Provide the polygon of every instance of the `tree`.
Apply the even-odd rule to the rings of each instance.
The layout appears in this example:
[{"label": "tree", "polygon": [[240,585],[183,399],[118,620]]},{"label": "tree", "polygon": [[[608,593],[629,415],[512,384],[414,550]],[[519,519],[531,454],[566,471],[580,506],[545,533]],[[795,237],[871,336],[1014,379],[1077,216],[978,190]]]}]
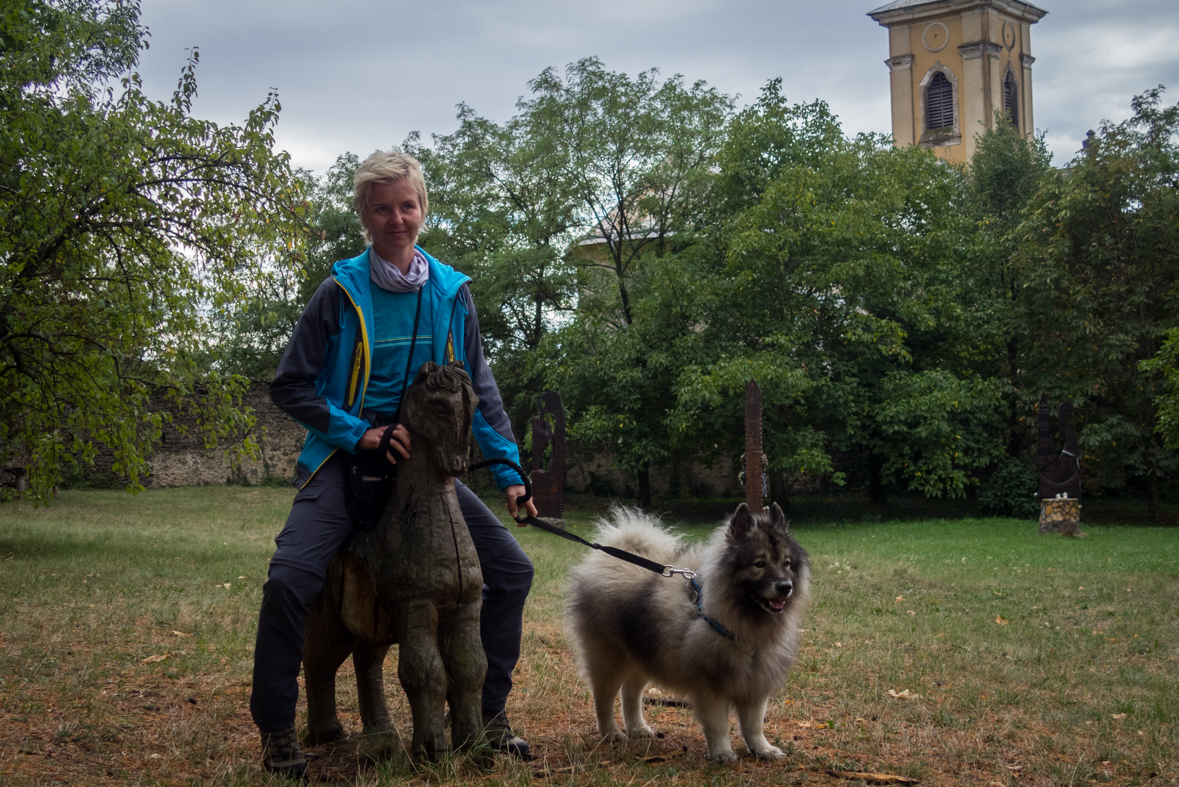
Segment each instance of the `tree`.
[{"label": "tree", "polygon": [[682,281],[674,259],[692,245],[706,213],[715,160],[733,101],[701,81],[687,87],[678,75],[661,83],[654,69],[633,78],[606,70],[598,59],[588,58],[568,66],[564,80],[550,68],[530,83],[534,98],[520,102],[521,120],[529,135],[552,154],[550,159],[570,188],[584,240],[571,253],[581,272],[575,319],[544,339],[539,354],[547,384],[560,390],[570,414],[570,434],[578,439],[609,446],[618,467],[636,475],[640,505],[651,504],[650,468],[671,458],[665,417],[672,404],[678,357],[670,351],[691,327],[682,309],[662,310],[658,287],[671,281]]},{"label": "tree", "polygon": [[610,273],[618,295],[618,311],[622,326],[635,322],[630,302],[630,275],[645,255],[663,256],[676,234],[693,229],[704,212],[712,168],[733,104],[732,99],[699,81],[686,88],[679,74],[660,84],[657,70],[644,71],[634,81],[625,74],[607,71],[597,58],[586,58],[567,67],[565,81],[550,67],[530,83],[534,98],[520,103],[528,133],[555,151],[552,161],[562,167],[566,182],[570,184],[586,229],[605,248],[605,255],[578,253],[577,262],[585,268],[600,268]]},{"label": "tree", "polygon": [[465,104],[458,112],[459,128],[451,134],[433,137],[433,148],[422,147],[412,137],[406,149],[422,161],[430,190],[431,210],[423,242],[431,252],[473,277],[471,288],[476,302],[486,354],[510,414],[517,423],[528,421],[537,395],[543,391],[542,381],[526,369],[526,355],[535,350],[553,323],[573,308],[576,275],[565,253],[576,235],[577,220],[570,187],[560,168],[553,164],[554,150],[548,140],[532,136],[519,116],[500,125],[479,116]]},{"label": "tree", "polygon": [[774,81],[755,104],[738,114],[721,154],[714,245],[721,253],[703,256],[700,316],[693,334],[698,360],[685,368],[677,381],[671,433],[689,444],[720,444],[736,454],[743,438],[741,391],[752,376],[762,388],[766,448],[771,470],[833,475],[838,482],[849,472],[864,472],[876,497],[892,483],[929,495],[962,495],[999,448],[991,421],[997,414],[997,381],[976,372],[968,318],[970,304],[957,263],[962,239],[970,233],[962,213],[965,186],[961,174],[918,148],[895,149],[878,136],[845,137],[824,104],[788,105]]},{"label": "tree", "polygon": [[305,221],[300,242],[295,249],[280,252],[280,264],[268,266],[267,275],[256,280],[243,282],[244,289],[227,309],[213,316],[219,337],[207,362],[224,372],[244,376],[255,382],[268,381],[272,378],[297,322],[315,290],[328,277],[335,262],[356,256],[367,247],[362,227],[353,207],[353,177],[360,161],[354,153],[344,153],[320,179],[307,170],[298,170],[295,176],[305,197],[301,207]]},{"label": "tree", "polygon": [[977,230],[971,237],[972,243],[965,247],[971,283],[977,285],[974,296],[976,321],[972,332],[980,346],[990,348],[985,355],[1002,361],[979,371],[1004,379],[1006,432],[1004,439],[1010,459],[1025,457],[1033,440],[1035,420],[1025,416],[1034,410],[1040,393],[1027,387],[1023,350],[1035,337],[1023,336],[1016,318],[1022,287],[1014,260],[1019,237],[1016,231],[1024,219],[1026,208],[1047,179],[1055,176],[1043,137],[1025,138],[1006,116],[997,112],[995,126],[977,137],[976,149],[968,167],[968,207]]},{"label": "tree", "polygon": [[[1057,401],[1070,401],[1075,405],[1085,466],[1096,474],[1101,486],[1114,489],[1137,483],[1147,486],[1152,514],[1158,511],[1160,481],[1174,473],[1175,459],[1156,430],[1160,395],[1166,413],[1170,395],[1154,373],[1166,371],[1170,350],[1159,356],[1168,332],[1179,325],[1179,152],[1179,106],[1163,107],[1161,86],[1132,99],[1133,116],[1121,123],[1103,123],[1092,143],[1073,160],[1065,176],[1049,180],[1028,207],[1028,217],[1019,228],[1015,261],[1022,286],[1019,317],[1028,344],[1028,383]],[[1158,356],[1159,365],[1143,364]]]},{"label": "tree", "polygon": [[241,125],[220,126],[191,116],[198,52],[193,51],[170,103],[150,101],[132,70],[147,32],[138,22],[138,3],[117,0],[27,0],[6,5],[0,19],[0,103],[5,119],[0,131],[0,410],[0,455],[25,465],[34,495],[42,499],[68,465],[92,461],[101,446],[114,453],[114,468],[138,489],[165,417],[152,403],[160,394],[179,408],[197,413],[208,445],[253,423],[238,405],[245,380],[210,370],[199,362],[209,352],[210,316],[227,309],[249,286],[277,273],[297,240],[299,191],[285,154],[274,152],[272,130],[280,108],[273,92]]}]

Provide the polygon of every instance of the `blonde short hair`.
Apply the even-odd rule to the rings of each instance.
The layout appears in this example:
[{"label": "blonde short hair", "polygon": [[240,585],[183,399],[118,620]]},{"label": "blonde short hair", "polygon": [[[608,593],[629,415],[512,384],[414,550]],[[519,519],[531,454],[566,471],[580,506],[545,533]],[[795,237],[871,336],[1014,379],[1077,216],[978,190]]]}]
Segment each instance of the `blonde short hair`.
[{"label": "blonde short hair", "polygon": [[361,222],[367,241],[372,241],[368,228],[364,224],[364,215],[372,185],[381,182],[392,183],[403,179],[407,180],[418,196],[423,219],[428,211],[428,200],[425,180],[420,164],[414,157],[396,150],[377,151],[362,162],[354,175],[354,209]]}]

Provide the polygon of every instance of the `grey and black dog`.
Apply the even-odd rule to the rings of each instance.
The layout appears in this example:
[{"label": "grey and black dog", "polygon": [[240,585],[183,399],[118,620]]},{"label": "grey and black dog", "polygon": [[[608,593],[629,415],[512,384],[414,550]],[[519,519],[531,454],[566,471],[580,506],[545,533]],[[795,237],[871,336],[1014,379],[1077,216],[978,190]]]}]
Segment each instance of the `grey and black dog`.
[{"label": "grey and black dog", "polygon": [[[710,761],[736,762],[729,735],[729,714],[735,709],[748,750],[759,757],[777,759],[784,755],[764,737],[763,724],[767,701],[783,683],[795,657],[801,620],[811,584],[808,553],[792,538],[785,516],[776,503],[769,512],[754,513],[743,503],[706,543],[690,545],[660,526],[658,520],[631,509],[614,509],[609,520],[601,520],[596,540],[664,564],[696,571],[696,583],[661,576],[596,551],[573,570],[567,596],[567,621],[580,663],[593,692],[599,733],[609,741],[653,736],[642,714],[643,690],[651,681],[687,698],[704,733]],[[621,689],[624,732],[614,720],[614,700]]]}]

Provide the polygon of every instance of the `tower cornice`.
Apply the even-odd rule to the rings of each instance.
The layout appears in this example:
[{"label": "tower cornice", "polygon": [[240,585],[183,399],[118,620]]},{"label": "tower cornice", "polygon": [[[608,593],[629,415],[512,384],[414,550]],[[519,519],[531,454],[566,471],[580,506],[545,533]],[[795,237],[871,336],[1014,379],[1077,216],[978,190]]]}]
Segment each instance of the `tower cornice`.
[{"label": "tower cornice", "polygon": [[953,12],[962,12],[977,7],[993,7],[1016,19],[1030,23],[1035,23],[1044,17],[1048,12],[1032,4],[1018,0],[896,0],[867,13],[871,18],[883,26],[888,26],[901,22],[909,22]]}]

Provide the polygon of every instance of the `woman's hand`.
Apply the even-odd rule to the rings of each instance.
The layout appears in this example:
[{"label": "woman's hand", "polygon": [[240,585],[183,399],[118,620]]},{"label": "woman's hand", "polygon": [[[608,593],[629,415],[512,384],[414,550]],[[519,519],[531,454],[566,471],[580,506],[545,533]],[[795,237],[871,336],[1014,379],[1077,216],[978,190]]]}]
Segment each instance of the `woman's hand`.
[{"label": "woman's hand", "polygon": [[516,500],[526,493],[526,488],[523,484],[508,486],[504,491],[507,498],[507,507],[510,515],[515,521],[519,515],[530,516],[537,516],[537,510],[531,497],[524,505],[524,510],[522,514]]},{"label": "woman's hand", "polygon": [[[388,446],[404,458],[408,459],[411,442],[410,435],[403,425],[397,424],[394,429]],[[368,429],[357,444],[357,450],[373,450],[378,449],[386,427]],[[397,460],[391,451],[386,451],[386,459],[391,464],[396,464]]]}]

